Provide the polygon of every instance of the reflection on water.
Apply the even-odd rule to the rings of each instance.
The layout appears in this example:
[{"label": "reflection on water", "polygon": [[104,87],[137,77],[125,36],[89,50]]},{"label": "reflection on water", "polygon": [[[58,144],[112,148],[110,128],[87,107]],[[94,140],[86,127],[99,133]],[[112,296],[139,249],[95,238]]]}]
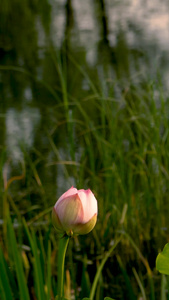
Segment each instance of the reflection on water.
[{"label": "reflection on water", "polygon": [[66,14],[65,16],[66,11],[65,10],[66,0],[64,1],[61,0],[57,1],[51,1],[51,35],[52,41],[55,47],[59,48],[61,47],[64,40],[64,36],[66,21]]},{"label": "reflection on water", "polygon": [[33,146],[34,138],[37,126],[39,122],[40,118],[39,110],[37,108],[33,108],[25,107],[22,111],[18,111],[14,108],[9,108],[6,112],[6,144],[9,156],[10,156],[15,164],[18,161],[22,161],[24,153],[23,155],[22,149],[29,151],[32,146]]},{"label": "reflection on water", "polygon": [[[169,89],[169,66],[168,61],[169,55],[168,51],[169,35],[169,8],[168,1],[152,1],[130,0],[126,1],[98,0],[93,1],[87,0],[67,0],[43,1],[43,5],[38,6],[38,2],[30,5],[31,1],[27,0],[23,2],[13,1],[11,5],[7,5],[7,1],[0,13],[0,85],[1,93],[0,97],[1,107],[1,146],[6,145],[8,154],[15,162],[23,159],[22,147],[28,150],[35,144],[35,137],[39,147],[45,147],[43,140],[44,128],[54,128],[60,110],[56,110],[56,115],[51,118],[53,111],[52,107],[63,102],[60,76],[52,55],[57,50],[56,58],[60,50],[69,55],[79,66],[86,70],[89,77],[94,81],[97,75],[102,83],[108,78],[111,82],[122,81],[122,89],[130,81],[137,83],[143,79],[150,78],[154,81],[159,71],[164,88]],[[67,61],[67,89],[69,94],[76,99],[80,99],[82,94],[90,92],[90,84],[86,77],[79,76],[76,66]],[[62,148],[61,138],[56,137],[56,146]],[[21,72],[10,67],[23,67]],[[115,90],[118,97],[118,86]]]},{"label": "reflection on water", "polygon": [[[142,43],[139,38],[139,32],[144,34],[143,37],[144,41],[146,41],[151,44],[153,40],[157,41],[160,48],[168,49],[169,32],[168,28],[169,20],[169,6],[167,1],[161,1],[157,0],[149,2],[150,1],[140,1],[136,0],[122,1],[116,1],[116,4],[110,0],[108,0],[108,7],[107,12],[109,23],[110,34],[114,35],[115,40],[115,32],[117,32],[119,28],[119,24],[127,34],[127,39],[130,47],[136,44],[145,47]],[[133,35],[135,32],[135,37]],[[111,43],[111,36],[110,41]]]}]

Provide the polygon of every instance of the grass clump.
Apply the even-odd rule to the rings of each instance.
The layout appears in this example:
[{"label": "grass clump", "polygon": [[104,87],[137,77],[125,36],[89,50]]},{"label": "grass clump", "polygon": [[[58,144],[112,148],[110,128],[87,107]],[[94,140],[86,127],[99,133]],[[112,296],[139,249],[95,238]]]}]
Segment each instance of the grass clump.
[{"label": "grass clump", "polygon": [[[56,99],[56,103],[47,108],[38,132],[43,132],[36,140],[30,152],[24,150],[24,167],[20,170],[23,176],[12,174],[7,183],[5,175],[1,176],[4,182],[2,219],[3,223],[1,234],[1,264],[4,276],[0,283],[0,291],[4,300],[6,296],[3,286],[10,287],[10,295],[14,295],[17,287],[26,287],[29,278],[28,293],[30,298],[47,299],[56,295],[56,285],[57,275],[56,270],[57,240],[51,224],[51,218],[50,211],[56,200],[66,189],[73,185],[79,188],[90,188],[94,193],[98,201],[99,210],[97,226],[92,233],[85,237],[78,237],[71,243],[66,263],[66,274],[65,289],[69,298],[78,299],[89,295],[91,290],[96,300],[102,299],[106,296],[110,296],[116,299],[136,299],[140,295],[145,299],[159,299],[160,291],[160,280],[155,269],[155,260],[158,250],[165,242],[168,232],[168,215],[169,147],[169,141],[168,134],[169,130],[168,111],[169,99],[161,94],[161,87],[147,81],[136,85],[130,83],[118,85],[108,80],[103,83],[93,84],[85,74],[89,87],[88,91],[75,97],[68,89],[64,73],[59,64],[58,71],[61,80],[55,92],[64,97],[63,102]],[[7,241],[9,232],[16,249],[18,243],[21,256],[11,257]],[[14,267],[9,273],[8,266],[13,266],[13,259],[15,264],[22,266],[20,272]],[[4,155],[1,161],[1,168],[9,168]],[[120,241],[112,254],[110,250],[120,237]],[[26,279],[26,283],[20,283],[20,273]],[[14,234],[13,227],[16,221],[19,229]],[[12,221],[5,221],[9,214]],[[97,277],[97,287],[94,283]],[[26,262],[29,267],[26,271]],[[88,294],[84,295],[84,289]],[[163,294],[165,286],[163,283]]]}]

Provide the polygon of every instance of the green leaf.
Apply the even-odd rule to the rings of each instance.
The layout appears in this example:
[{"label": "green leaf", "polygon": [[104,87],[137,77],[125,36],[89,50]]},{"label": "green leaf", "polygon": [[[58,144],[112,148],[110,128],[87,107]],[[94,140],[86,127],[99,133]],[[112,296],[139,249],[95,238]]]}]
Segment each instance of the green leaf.
[{"label": "green leaf", "polygon": [[169,275],[169,243],[167,243],[164,248],[162,252],[158,254],[157,258],[156,259],[156,268],[159,272],[164,274]]}]

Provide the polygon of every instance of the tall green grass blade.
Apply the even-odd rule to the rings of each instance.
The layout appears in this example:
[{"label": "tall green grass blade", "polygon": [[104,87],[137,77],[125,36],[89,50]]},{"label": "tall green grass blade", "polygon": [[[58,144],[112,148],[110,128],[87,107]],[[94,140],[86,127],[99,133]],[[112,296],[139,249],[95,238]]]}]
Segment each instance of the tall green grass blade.
[{"label": "tall green grass blade", "polygon": [[148,278],[150,286],[150,300],[155,300],[155,296],[154,283],[153,278],[149,273]]},{"label": "tall green grass blade", "polygon": [[5,290],[3,284],[1,280],[1,277],[0,279],[0,299],[3,300],[7,300]]},{"label": "tall green grass blade", "polygon": [[76,67],[88,82],[93,92],[97,94],[97,90],[93,82],[90,78],[88,74],[84,69],[85,68],[82,68],[72,56],[72,54],[71,56],[69,52],[68,55],[68,56],[70,60]]},{"label": "tall green grass blade", "polygon": [[82,271],[81,282],[80,287],[81,285],[81,291],[80,295],[81,297],[88,296],[90,293],[90,279],[89,274],[87,270],[87,255],[85,255],[83,261],[83,266]]},{"label": "tall green grass blade", "polygon": [[137,300],[137,299],[133,291],[132,285],[131,284],[130,279],[124,267],[123,266],[122,260],[121,260],[120,256],[117,255],[117,260],[119,264],[121,270],[124,277],[127,289],[127,295],[128,299],[133,300]]},{"label": "tall green grass blade", "polygon": [[145,300],[147,299],[146,296],[145,290],[143,285],[136,270],[134,269],[136,268],[133,268],[133,272],[135,276],[137,282],[140,288],[141,293],[142,295],[142,299]]},{"label": "tall green grass blade", "polygon": [[32,229],[31,234],[26,223],[24,219],[23,221],[25,230],[28,237],[31,248],[33,255],[33,262],[35,279],[35,283],[37,295],[38,300],[39,299],[44,300],[46,299],[45,295],[43,277],[43,272],[42,267],[40,261],[40,255],[39,251],[40,251],[38,248],[36,239],[34,231]]},{"label": "tall green grass blade", "polygon": [[3,253],[1,247],[0,249],[0,299],[6,299],[10,300],[14,299],[12,297],[12,293],[6,269],[4,261],[4,258]]},{"label": "tall green grass blade", "polygon": [[136,244],[129,234],[128,234],[124,231],[118,231],[121,233],[125,235],[130,242],[133,247],[138,255],[140,259],[143,263],[145,266],[147,270],[148,276],[151,276],[151,272],[152,273],[148,262],[144,257],[141,252],[139,248],[138,248]]},{"label": "tall green grass blade", "polygon": [[96,273],[93,283],[90,293],[90,296],[89,296],[91,300],[95,299],[94,298],[95,293],[97,285],[98,282],[103,268],[107,260],[120,241],[121,239],[121,235],[115,242],[113,246],[111,247],[107,253],[105,253],[104,257],[101,262]]},{"label": "tall green grass blade", "polygon": [[49,240],[48,244],[48,248],[47,261],[47,299],[50,299],[51,297],[51,293],[50,295],[51,291],[51,243]]},{"label": "tall green grass blade", "polygon": [[10,217],[11,216],[8,216],[7,223],[7,230],[9,238],[9,243],[10,247],[12,250],[12,254],[14,261],[16,270],[16,274],[19,287],[20,299],[21,300],[30,300],[28,289],[25,278],[21,256],[18,249],[15,235],[12,223]]}]

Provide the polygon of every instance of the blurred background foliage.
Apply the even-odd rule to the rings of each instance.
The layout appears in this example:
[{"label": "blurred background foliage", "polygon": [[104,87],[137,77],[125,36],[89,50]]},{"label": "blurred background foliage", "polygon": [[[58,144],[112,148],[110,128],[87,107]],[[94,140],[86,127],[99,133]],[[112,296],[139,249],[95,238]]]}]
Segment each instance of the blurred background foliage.
[{"label": "blurred background foliage", "polygon": [[[22,299],[21,294],[28,293],[32,299],[48,299],[57,293],[56,286],[57,277],[56,262],[58,241],[51,223],[51,208],[62,193],[73,185],[79,188],[90,188],[98,200],[99,212],[97,226],[91,234],[71,240],[67,256],[65,290],[68,298],[81,299],[88,296],[96,273],[107,252],[121,235],[121,240],[106,261],[96,289],[95,299],[102,299],[107,296],[119,299],[168,299],[167,278],[160,275],[155,269],[155,257],[169,238],[168,223],[169,140],[168,55],[168,32],[169,10],[167,1],[150,3],[101,0],[89,1],[62,1],[0,0],[0,168],[1,172],[0,191],[0,240],[1,248],[0,257],[3,274],[0,278],[0,292],[5,300],[4,277],[6,290],[10,288],[13,299]],[[18,265],[22,266],[25,283],[19,274]],[[17,287],[28,285],[28,292]],[[20,262],[15,250],[22,254]],[[38,279],[38,270],[44,275]]]}]

